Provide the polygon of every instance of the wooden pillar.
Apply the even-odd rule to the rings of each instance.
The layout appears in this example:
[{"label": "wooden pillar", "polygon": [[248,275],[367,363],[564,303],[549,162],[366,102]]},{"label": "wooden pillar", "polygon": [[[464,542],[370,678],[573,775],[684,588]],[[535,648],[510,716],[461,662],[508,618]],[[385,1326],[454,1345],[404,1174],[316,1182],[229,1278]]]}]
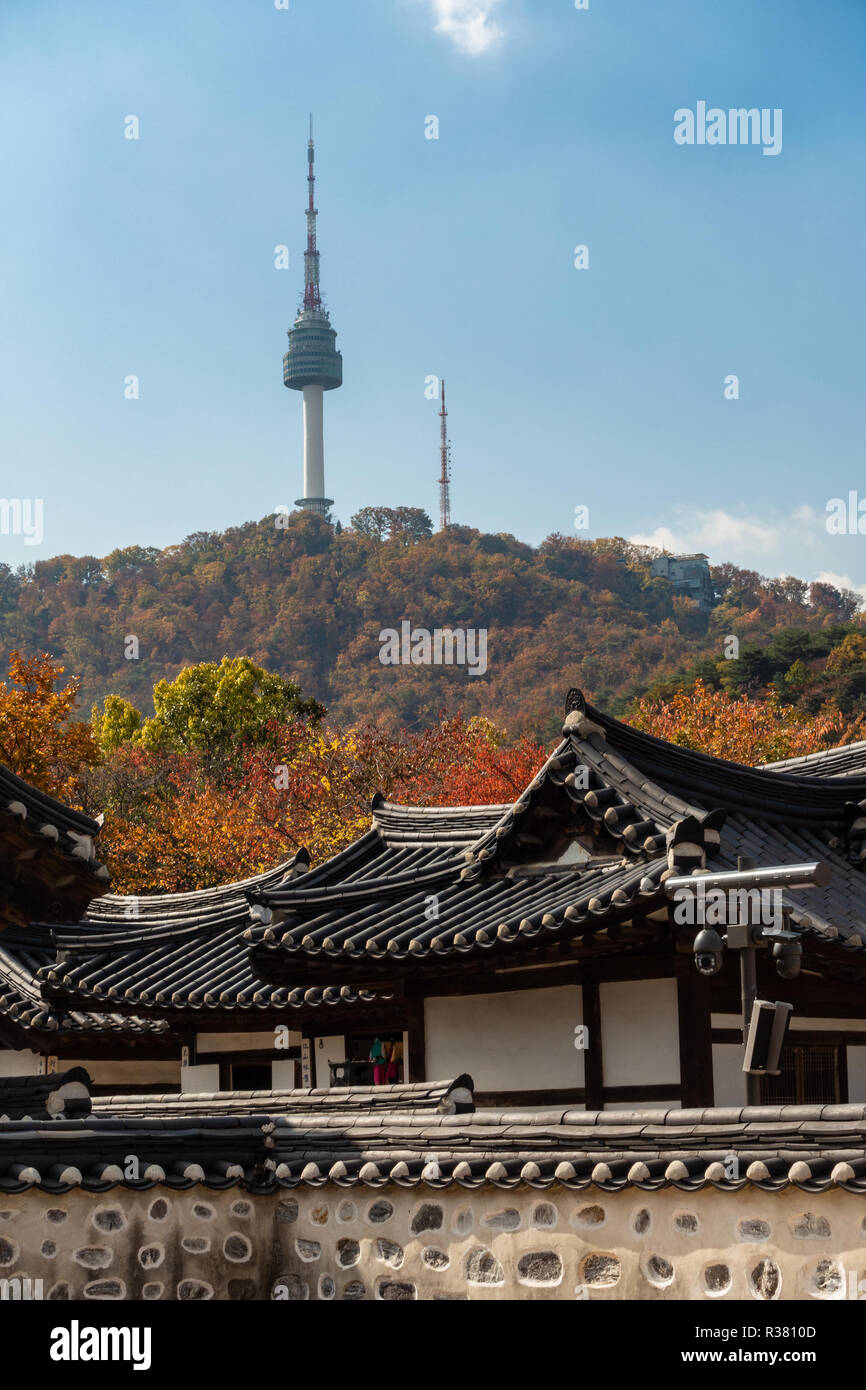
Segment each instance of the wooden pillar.
[{"label": "wooden pillar", "polygon": [[406,999],[407,1017],[406,1029],[408,1036],[408,1081],[412,1083],[427,1081],[424,1009],[424,996],[408,995]]},{"label": "wooden pillar", "polygon": [[709,978],[698,973],[691,957],[676,959],[681,1098],[682,1108],[699,1108],[713,1106],[714,1100],[711,1012],[711,986]]}]

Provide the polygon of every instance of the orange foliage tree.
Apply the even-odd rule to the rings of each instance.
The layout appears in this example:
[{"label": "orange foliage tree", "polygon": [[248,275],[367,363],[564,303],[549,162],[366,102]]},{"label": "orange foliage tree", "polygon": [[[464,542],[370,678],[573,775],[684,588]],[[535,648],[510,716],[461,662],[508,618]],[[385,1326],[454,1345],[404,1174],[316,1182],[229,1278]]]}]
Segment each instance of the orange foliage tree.
[{"label": "orange foliage tree", "polygon": [[80,805],[79,779],[83,771],[96,765],[100,755],[89,724],[74,718],[80,681],[73,680],[57,688],[65,667],[45,653],[29,658],[14,650],[10,653],[8,679],[0,682],[0,762],[37,788],[76,806]]},{"label": "orange foliage tree", "polygon": [[512,801],[526,785],[545,757],[545,749],[524,739],[513,747],[504,747],[504,735],[486,720],[466,720],[458,713],[423,733],[396,738],[371,725],[339,732],[298,721],[269,730],[268,747],[247,748],[229,779],[219,781],[209,774],[197,752],[165,759],[159,753],[129,743],[108,758],[99,775],[107,808],[101,847],[113,872],[115,892],[147,893],[186,890],[249,877],[284,860],[303,845],[315,864],[345,848],[370,826],[372,796],[380,790],[388,799],[423,804],[453,805]]},{"label": "orange foliage tree", "polygon": [[849,724],[836,709],[810,718],[791,705],[782,704],[777,693],[771,690],[760,698],[735,697],[723,690],[711,690],[699,678],[691,688],[678,691],[668,700],[639,700],[627,722],[660,739],[717,757],[753,766],[811,753],[863,737],[862,718]]}]

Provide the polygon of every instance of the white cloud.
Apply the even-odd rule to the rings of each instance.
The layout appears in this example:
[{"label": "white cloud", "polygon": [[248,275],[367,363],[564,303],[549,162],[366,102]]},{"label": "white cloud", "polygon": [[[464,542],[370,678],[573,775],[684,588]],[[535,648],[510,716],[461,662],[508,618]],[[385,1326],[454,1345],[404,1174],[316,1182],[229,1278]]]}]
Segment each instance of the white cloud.
[{"label": "white cloud", "polygon": [[435,32],[448,37],[461,52],[475,57],[495,46],[504,36],[503,28],[492,20],[493,11],[499,7],[500,0],[430,0],[435,21]]},{"label": "white cloud", "polygon": [[756,517],[738,517],[718,509],[707,511],[696,511],[689,517],[678,521],[676,531],[667,526],[660,526],[648,534],[634,534],[628,538],[632,543],[655,546],[679,553],[704,552],[717,562],[720,557],[736,562],[737,555],[772,554],[778,549],[780,537],[779,526]]},{"label": "white cloud", "polygon": [[633,544],[653,546],[676,554],[702,552],[708,555],[711,564],[727,562],[781,577],[794,574],[809,581],[825,582],[839,589],[851,589],[866,598],[866,586],[855,582],[850,575],[824,569],[816,574],[811,566],[821,562],[817,556],[804,564],[804,551],[815,551],[826,536],[824,516],[807,504],[799,506],[788,514],[765,519],[755,516],[735,516],[720,509],[704,510],[679,508],[671,525],[660,525],[648,532],[632,534],[628,538]]}]

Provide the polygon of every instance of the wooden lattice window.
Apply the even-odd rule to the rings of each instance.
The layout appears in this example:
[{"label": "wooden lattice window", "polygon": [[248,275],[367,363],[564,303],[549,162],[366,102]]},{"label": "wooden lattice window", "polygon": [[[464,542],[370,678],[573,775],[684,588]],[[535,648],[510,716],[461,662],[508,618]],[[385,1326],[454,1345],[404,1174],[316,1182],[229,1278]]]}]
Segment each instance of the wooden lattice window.
[{"label": "wooden lattice window", "polygon": [[780,1075],[762,1078],[763,1101],[773,1104],[827,1104],[839,1102],[842,1098],[842,1086],[840,1048],[833,1044],[787,1043],[782,1050]]}]

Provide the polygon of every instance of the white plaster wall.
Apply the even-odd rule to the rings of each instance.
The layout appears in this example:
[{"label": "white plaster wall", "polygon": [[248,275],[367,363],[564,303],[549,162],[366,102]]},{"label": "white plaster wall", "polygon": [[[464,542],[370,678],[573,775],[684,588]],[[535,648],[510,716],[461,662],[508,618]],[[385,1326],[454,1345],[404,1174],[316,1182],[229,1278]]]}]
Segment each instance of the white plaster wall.
[{"label": "white plaster wall", "polygon": [[295,1059],[284,1059],[271,1063],[272,1079],[272,1090],[291,1090],[295,1088]]},{"label": "white plaster wall", "polygon": [[101,1085],[117,1084],[126,1086],[133,1085],[143,1086],[164,1083],[167,1090],[178,1085],[181,1079],[180,1059],[138,1059],[132,1053],[127,1059],[76,1059],[58,1058],[57,1070],[65,1071],[75,1067],[82,1067],[87,1070],[94,1084]]},{"label": "white plaster wall", "polygon": [[220,1088],[219,1073],[219,1063],[194,1065],[187,1067],[181,1066],[181,1092],[185,1094],[201,1094],[218,1092]]},{"label": "white plaster wall", "polygon": [[318,1088],[330,1088],[330,1078],[329,1061],[335,1062],[344,1061],[346,1057],[345,1040],[344,1035],[330,1035],[314,1039],[313,1052],[315,1075],[314,1085]]},{"label": "white plaster wall", "polygon": [[674,1095],[665,1100],[651,1101],[642,1100],[633,1102],[624,1101],[604,1103],[602,1110],[613,1111],[631,1110],[638,1108],[642,1111],[646,1110],[653,1111],[665,1111],[682,1108],[680,1098]]},{"label": "white plaster wall", "polygon": [[848,1100],[852,1103],[866,1104],[866,1046],[855,1045],[846,1047],[848,1080]]},{"label": "white plaster wall", "polygon": [[[41,1058],[38,1054],[25,1050],[0,1049],[0,1076],[7,1077],[39,1074]],[[64,1063],[63,1070],[67,1069]]]},{"label": "white plaster wall", "polygon": [[746,1105],[746,1078],[742,1070],[743,1048],[736,1044],[714,1044],[712,1049],[713,1059],[714,1105],[718,1107],[741,1106]]},{"label": "white plaster wall", "polygon": [[604,1086],[672,1084],[679,1089],[680,1075],[676,979],[658,979],[602,983],[599,988],[601,1017]]},{"label": "white plaster wall", "polygon": [[584,1083],[584,1053],[574,1048],[574,1028],[582,1022],[582,997],[579,985],[531,990],[425,999],[426,1078],[435,1080],[455,1077],[465,1071],[472,1075],[477,1091],[507,1091],[581,1087]]}]

